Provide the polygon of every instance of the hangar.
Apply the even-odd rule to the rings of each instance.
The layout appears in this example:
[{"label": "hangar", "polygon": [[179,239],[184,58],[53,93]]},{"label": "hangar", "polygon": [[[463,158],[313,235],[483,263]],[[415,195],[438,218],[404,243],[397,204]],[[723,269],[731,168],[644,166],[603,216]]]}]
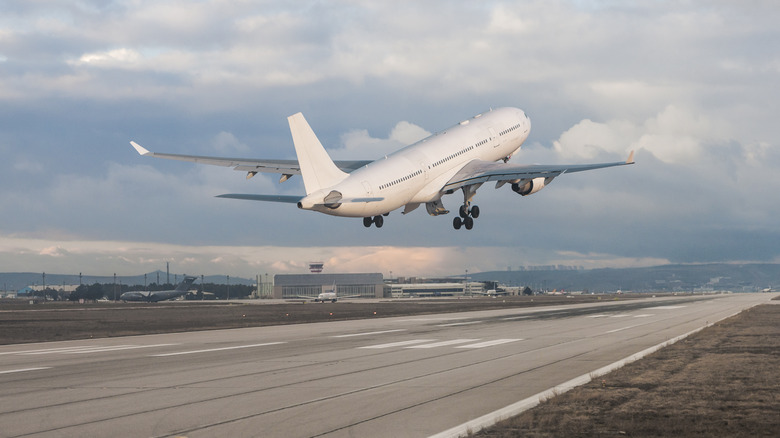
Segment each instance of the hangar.
[{"label": "hangar", "polygon": [[321,293],[331,291],[335,287],[338,296],[356,296],[360,298],[382,298],[384,293],[384,282],[382,273],[355,273],[353,274],[280,274],[274,276],[273,298],[281,299],[310,298],[315,298]]}]

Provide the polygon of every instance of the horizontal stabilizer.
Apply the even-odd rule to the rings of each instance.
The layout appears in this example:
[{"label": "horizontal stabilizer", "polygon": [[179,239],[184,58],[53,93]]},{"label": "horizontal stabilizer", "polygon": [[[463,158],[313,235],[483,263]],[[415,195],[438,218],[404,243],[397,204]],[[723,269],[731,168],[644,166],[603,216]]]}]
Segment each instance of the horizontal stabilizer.
[{"label": "horizontal stabilizer", "polygon": [[260,201],[273,202],[290,203],[295,204],[303,198],[300,196],[276,195],[243,194],[222,194],[215,197],[247,200]]}]

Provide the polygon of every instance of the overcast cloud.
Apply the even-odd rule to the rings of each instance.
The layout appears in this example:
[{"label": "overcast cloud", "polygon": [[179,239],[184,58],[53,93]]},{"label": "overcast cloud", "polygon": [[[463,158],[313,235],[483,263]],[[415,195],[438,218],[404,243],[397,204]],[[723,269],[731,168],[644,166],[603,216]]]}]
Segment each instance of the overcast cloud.
[{"label": "overcast cloud", "polygon": [[[137,274],[163,268],[167,260],[177,272],[240,275],[304,272],[308,261],[323,260],[327,271],[380,272],[389,275],[445,275],[531,265],[564,264],[591,267],[711,262],[780,262],[778,116],[780,97],[780,6],[777,2],[451,1],[402,2],[348,1],[21,1],[4,0],[0,8],[0,271],[28,271]],[[508,189],[483,185],[475,200],[483,212],[470,232],[452,230],[451,216],[429,217],[423,208],[405,216],[393,211],[382,229],[364,229],[360,219],[335,218],[282,205],[213,198],[222,193],[302,194],[300,177],[279,185],[277,175],[258,175],[250,180],[230,169],[139,157],[129,145],[130,139],[159,152],[265,158],[295,158],[286,117],[301,110],[332,156],[339,159],[374,159],[480,112],[505,105],[524,108],[534,124],[529,138],[514,163],[578,163],[622,160],[635,149],[637,165],[564,176],[536,195],[521,198]],[[463,198],[458,194],[443,198],[446,206],[455,211]]]}]

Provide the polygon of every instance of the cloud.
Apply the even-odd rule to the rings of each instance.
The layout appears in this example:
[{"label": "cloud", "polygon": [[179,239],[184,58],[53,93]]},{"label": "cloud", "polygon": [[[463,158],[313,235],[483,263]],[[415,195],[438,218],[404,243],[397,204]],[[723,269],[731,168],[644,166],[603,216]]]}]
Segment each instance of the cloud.
[{"label": "cloud", "polygon": [[57,246],[58,247],[48,247],[41,250],[39,254],[42,255],[54,257],[63,257],[69,255],[68,251],[62,248]]},{"label": "cloud", "polygon": [[123,48],[102,52],[90,53],[82,55],[77,61],[71,62],[76,65],[93,65],[103,67],[112,67],[133,65],[142,59],[140,53],[135,50]]},{"label": "cloud", "polygon": [[[438,273],[525,264],[618,265],[675,261],[777,259],[778,174],[778,57],[768,42],[779,38],[780,8],[769,2],[695,4],[525,1],[449,2],[183,2],[178,0],[94,2],[4,1],[0,29],[0,146],[7,160],[0,160],[0,208],[5,214],[0,233],[42,241],[31,250],[25,241],[13,262],[98,266],[103,259],[141,270],[173,255],[182,265],[272,271],[305,271],[305,262],[317,258],[343,269],[377,268],[418,273],[410,262]],[[576,163],[623,160],[631,149],[637,151],[635,166],[562,176],[538,194],[523,199],[507,189],[483,185],[475,199],[484,212],[470,233],[451,230],[451,217],[429,217],[422,208],[406,216],[393,211],[381,230],[363,228],[359,220],[335,218],[298,210],[295,206],[215,199],[221,193],[302,194],[300,177],[278,185],[276,177],[260,174],[250,180],[235,170],[139,157],[126,145],[131,138],[159,152],[277,158],[294,158],[285,116],[303,110],[334,159],[370,159],[380,157],[486,109],[505,105],[525,108],[535,123],[527,144],[512,160],[516,163]],[[181,248],[106,252],[82,259],[74,245],[60,242],[82,241],[133,248],[156,242]],[[253,252],[248,256],[207,249],[233,248],[242,253],[245,247],[266,248],[273,257]],[[446,207],[454,211],[463,200],[459,193],[443,197]],[[46,249],[67,256],[39,255]]]},{"label": "cloud", "polygon": [[370,135],[368,131],[364,129],[358,130],[352,130],[342,135],[341,140],[343,147],[330,150],[329,153],[333,159],[349,159],[362,158],[375,159],[421,140],[426,137],[431,135],[428,131],[414,124],[404,121],[400,121],[394,126],[389,134],[388,138],[375,138]]},{"label": "cloud", "polygon": [[244,153],[249,151],[250,149],[247,145],[241,142],[231,133],[222,131],[213,139],[213,145],[215,150],[221,153],[236,152]]},{"label": "cloud", "polygon": [[655,116],[640,123],[618,119],[600,123],[586,119],[564,132],[553,144],[554,149],[562,156],[583,159],[592,159],[605,152],[622,154],[629,150],[646,150],[665,163],[680,163],[691,162],[705,154],[704,147],[708,144],[726,143],[732,140],[727,135],[728,120],[713,121],[703,114],[670,105]]}]

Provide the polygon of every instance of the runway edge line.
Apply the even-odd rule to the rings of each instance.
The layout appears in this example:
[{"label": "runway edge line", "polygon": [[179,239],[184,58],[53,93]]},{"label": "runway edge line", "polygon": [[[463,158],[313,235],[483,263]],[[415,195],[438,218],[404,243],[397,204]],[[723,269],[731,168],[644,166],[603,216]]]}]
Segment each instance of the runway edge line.
[{"label": "runway edge line", "polygon": [[465,437],[495,424],[508,418],[515,416],[540,404],[542,400],[546,400],[569,391],[574,388],[588,383],[595,378],[602,376],[655,352],[662,348],[671,345],[721,321],[739,314],[755,306],[764,303],[755,303],[716,321],[710,322],[703,326],[653,346],[589,373],[575,378],[549,389],[526,398],[510,405],[429,437],[430,438],[454,438]]}]

